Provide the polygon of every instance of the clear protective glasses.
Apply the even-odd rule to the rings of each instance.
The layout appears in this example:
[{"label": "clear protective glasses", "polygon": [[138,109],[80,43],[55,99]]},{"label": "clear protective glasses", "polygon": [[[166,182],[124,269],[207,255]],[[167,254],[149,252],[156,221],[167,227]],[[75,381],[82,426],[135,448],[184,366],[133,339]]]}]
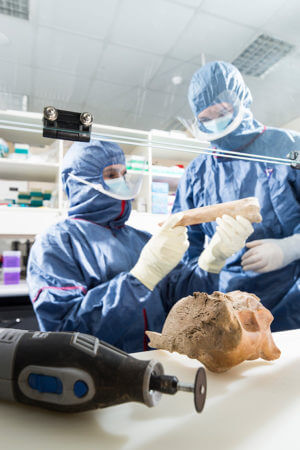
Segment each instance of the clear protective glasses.
[{"label": "clear protective glasses", "polygon": [[74,179],[89,186],[105,195],[118,200],[132,200],[139,194],[142,185],[144,172],[146,167],[146,163],[143,164],[139,171],[128,171],[125,164],[120,163],[116,161],[104,167],[100,175],[99,183],[94,183],[70,173],[69,176]]}]

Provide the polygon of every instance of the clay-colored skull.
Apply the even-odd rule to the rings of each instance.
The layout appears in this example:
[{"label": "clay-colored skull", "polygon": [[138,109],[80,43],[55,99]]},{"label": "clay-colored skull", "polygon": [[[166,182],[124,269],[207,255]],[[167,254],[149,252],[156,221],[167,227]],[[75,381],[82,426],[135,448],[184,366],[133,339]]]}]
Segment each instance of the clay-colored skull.
[{"label": "clay-colored skull", "polygon": [[198,292],[182,299],[175,304],[168,315],[163,328],[162,334],[148,331],[146,332],[150,340],[149,347],[177,352],[199,360],[210,370],[214,372],[223,372],[244,361],[260,358],[267,360],[278,359],[281,353],[274,343],[270,329],[270,325],[273,319],[271,312],[262,305],[258,297],[253,294],[239,291],[235,291],[228,293],[214,292],[210,295]]}]

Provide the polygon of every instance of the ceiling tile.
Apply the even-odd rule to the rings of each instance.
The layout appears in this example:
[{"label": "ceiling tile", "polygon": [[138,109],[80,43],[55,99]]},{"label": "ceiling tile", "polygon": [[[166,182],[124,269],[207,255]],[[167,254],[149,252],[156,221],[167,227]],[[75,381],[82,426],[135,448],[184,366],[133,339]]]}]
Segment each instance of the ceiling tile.
[{"label": "ceiling tile", "polygon": [[77,78],[59,71],[49,70],[35,69],[34,84],[33,82],[34,95],[37,97],[43,98],[55,106],[59,100],[60,101],[67,104],[68,102],[72,103],[81,104],[85,100],[88,88],[88,85],[81,78]]},{"label": "ceiling tile", "polygon": [[182,118],[185,120],[193,120],[194,118],[192,111],[190,107],[187,98],[186,100],[183,107],[179,110],[178,110],[176,114],[177,116]]},{"label": "ceiling tile", "polygon": [[253,104],[252,109],[257,119],[263,122],[267,125],[277,126],[281,126],[300,115],[300,89],[299,85],[300,71],[300,62],[299,57],[292,56],[288,56],[274,67],[264,78],[249,77],[245,76],[245,80],[251,90],[253,98]]},{"label": "ceiling tile", "polygon": [[5,92],[9,92],[19,94],[30,95],[31,93],[33,70],[31,67],[21,65],[6,61],[0,62],[1,66],[0,77],[0,90]]},{"label": "ceiling tile", "polygon": [[141,88],[137,88],[132,94],[134,101],[133,112],[138,116],[147,115],[161,117],[165,118],[172,114],[178,110],[183,106],[185,100],[183,96],[178,96],[173,93],[165,93],[157,91],[146,89]]},{"label": "ceiling tile", "polygon": [[[42,98],[34,96],[30,96],[29,99],[29,111],[34,112],[42,112],[45,106],[47,106],[47,102],[45,102],[45,98]],[[58,100],[55,105],[57,108],[62,109],[79,112],[82,111],[82,105],[77,103],[69,102],[66,103],[62,101]]]},{"label": "ceiling tile", "polygon": [[206,52],[205,53],[197,55],[196,57],[191,59],[189,62],[197,65],[199,68],[206,63],[220,59],[217,56],[209,54],[210,53]]},{"label": "ceiling tile", "polygon": [[220,19],[202,12],[194,15],[194,18],[190,25],[171,52],[171,56],[186,61],[200,57],[202,53],[207,54],[214,55],[219,59],[232,61],[236,55],[254,39],[256,33],[250,28],[234,24],[224,19]]},{"label": "ceiling tile", "polygon": [[264,89],[262,94],[262,89],[252,90],[255,95],[252,110],[256,119],[268,126],[280,127],[292,120],[296,117],[300,116],[299,104],[300,102],[300,91],[296,92],[285,89],[278,93],[276,100],[274,97],[274,90],[270,91]]},{"label": "ceiling tile", "polygon": [[[128,92],[128,88],[124,86],[120,86],[106,83],[102,84],[95,81],[92,86],[91,92],[89,94],[85,103],[85,109],[90,110],[93,114],[96,112],[100,112],[106,116],[112,114],[112,117],[115,117],[115,113],[123,115],[135,111],[136,99],[136,88],[131,88]],[[95,96],[99,96],[99,93],[102,98],[102,101],[90,101],[91,98],[95,99]],[[105,95],[105,107],[103,107],[104,97]]]},{"label": "ceiling tile", "polygon": [[[158,74],[154,76],[149,85],[149,89],[159,90],[167,92],[185,96],[187,95],[187,87],[191,78],[195,71],[199,69],[199,65],[183,62],[182,61],[170,58],[166,58],[161,66]],[[177,85],[173,84],[172,79],[174,76],[178,76],[182,78],[182,83]]]},{"label": "ceiling tile", "polygon": [[127,86],[114,84],[99,80],[94,80],[91,85],[88,93],[85,99],[85,103],[86,109],[90,109],[93,114],[92,108],[95,108],[97,110],[102,109],[111,108],[112,102],[118,106],[119,98],[131,89]]},{"label": "ceiling tile", "polygon": [[200,6],[204,0],[167,0],[171,3],[175,3],[180,4],[191,7],[196,8]]},{"label": "ceiling tile", "polygon": [[117,0],[86,0],[82,1],[76,0],[53,0],[49,1],[39,1],[39,24],[51,27],[58,28],[76,33],[99,38],[104,38],[110,29],[115,13]]},{"label": "ceiling tile", "polygon": [[48,68],[65,71],[74,74],[79,77],[83,75],[85,76],[92,76],[96,70],[98,61],[103,49],[103,43],[99,41],[57,30],[54,31],[48,28],[38,27],[34,59],[35,65],[40,68]]},{"label": "ceiling tile", "polygon": [[163,57],[143,52],[138,50],[111,44],[105,48],[99,69],[96,76],[103,80],[115,83],[126,84],[129,86],[136,86],[138,85],[145,86],[154,75],[162,62],[162,58]]},{"label": "ceiling tile", "polygon": [[34,33],[34,29],[30,22],[11,17],[7,17],[1,14],[0,19],[0,30],[9,40],[8,44],[0,46],[0,59],[26,65],[31,65],[32,55],[32,51],[35,37]]},{"label": "ceiling tile", "polygon": [[262,26],[286,1],[286,0],[243,0],[236,1],[236,0],[205,0],[201,5],[201,10],[215,15],[219,17],[222,17],[234,22],[258,28]]},{"label": "ceiling tile", "polygon": [[290,0],[284,3],[283,7],[278,10],[266,23],[262,29],[267,32],[273,36],[288,42],[296,45],[300,45],[300,30],[299,26],[300,10],[300,2],[297,0]]},{"label": "ceiling tile", "polygon": [[158,129],[162,128],[163,123],[163,119],[159,117],[144,114],[140,116],[134,113],[130,113],[132,114],[127,114],[123,121],[122,126],[122,127],[143,130],[148,131],[152,129]]},{"label": "ceiling tile", "polygon": [[171,5],[168,1],[160,0],[143,1],[139,0],[123,0],[120,7],[111,35],[112,42],[130,46],[131,47],[141,49],[158,54],[164,54],[168,52],[187,25],[193,14],[193,10],[184,6],[176,4]]}]

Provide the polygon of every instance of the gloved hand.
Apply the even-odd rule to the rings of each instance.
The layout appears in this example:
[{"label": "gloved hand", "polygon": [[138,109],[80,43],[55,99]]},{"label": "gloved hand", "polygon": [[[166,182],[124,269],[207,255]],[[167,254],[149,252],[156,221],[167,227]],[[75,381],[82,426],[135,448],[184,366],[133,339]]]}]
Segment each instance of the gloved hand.
[{"label": "gloved hand", "polygon": [[242,266],[245,271],[251,270],[259,273],[263,273],[277,270],[287,265],[297,259],[300,259],[300,234],[296,234],[289,237],[281,239],[269,239],[257,240],[247,243],[246,246],[250,249],[242,256]]},{"label": "gloved hand", "polygon": [[171,215],[161,228],[147,243],[144,247],[136,264],[131,271],[131,274],[152,291],[158,282],[168,274],[179,262],[188,248],[189,244],[186,227],[182,226],[174,227],[176,224],[182,217],[182,213],[176,213],[178,214]]},{"label": "gloved hand", "polygon": [[246,239],[253,232],[253,228],[249,220],[241,216],[237,216],[236,219],[228,215],[223,215],[222,218],[217,218],[216,221],[218,225],[216,231],[208,245],[199,257],[198,264],[204,271],[215,273],[219,273],[224,265],[225,265],[226,259],[244,247]]}]

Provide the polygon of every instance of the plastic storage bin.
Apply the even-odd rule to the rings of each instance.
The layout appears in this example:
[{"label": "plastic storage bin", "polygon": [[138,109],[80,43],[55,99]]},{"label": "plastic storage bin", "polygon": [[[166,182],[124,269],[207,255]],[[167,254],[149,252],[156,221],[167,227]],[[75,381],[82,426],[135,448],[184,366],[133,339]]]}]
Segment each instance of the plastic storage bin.
[{"label": "plastic storage bin", "polygon": [[4,251],[3,254],[3,283],[6,284],[19,284],[20,280],[21,264],[21,251],[15,250],[17,251]]},{"label": "plastic storage bin", "polygon": [[20,268],[21,262],[21,251],[15,250],[17,251],[3,251],[3,269],[8,268]]},{"label": "plastic storage bin", "polygon": [[3,268],[3,282],[5,285],[14,284],[19,284],[20,282],[20,276],[21,268],[14,267],[12,268]]},{"label": "plastic storage bin", "polygon": [[153,182],[152,185],[152,213],[159,214],[167,214],[168,212],[168,197],[169,187],[168,183],[158,182]]}]

